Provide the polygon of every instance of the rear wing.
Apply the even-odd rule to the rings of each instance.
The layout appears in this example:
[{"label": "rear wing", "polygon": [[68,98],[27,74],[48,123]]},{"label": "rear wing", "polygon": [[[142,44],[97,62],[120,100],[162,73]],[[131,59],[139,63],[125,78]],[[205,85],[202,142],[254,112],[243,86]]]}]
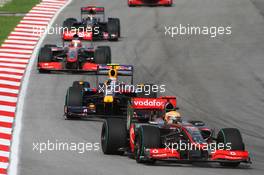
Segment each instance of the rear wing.
[{"label": "rear wing", "polygon": [[97,14],[104,14],[105,10],[104,7],[89,6],[85,7],[81,7],[81,14],[92,14],[90,15]]},{"label": "rear wing", "polygon": [[161,110],[165,109],[166,104],[171,103],[176,110],[177,106],[177,101],[175,96],[162,96],[164,97],[152,98],[132,98],[131,101],[130,107],[136,109],[159,109]]},{"label": "rear wing", "polygon": [[[103,75],[108,75],[110,79],[111,77],[111,76],[115,77],[122,76],[126,76],[131,78],[130,81],[131,84],[133,84],[133,77],[134,69],[132,65],[124,65],[114,64],[110,64],[102,65],[104,64],[99,64],[97,68],[97,73],[96,71],[97,79],[96,81],[98,86],[99,83],[98,76]],[[114,75],[110,75],[109,74],[109,73],[113,71],[114,71]]]},{"label": "rear wing", "polygon": [[100,75],[108,75],[109,71],[109,70],[113,69],[117,71],[117,75],[120,76],[133,76],[134,70],[133,66],[131,65],[126,65],[112,64],[109,64],[105,65],[98,65],[98,67],[97,74]]}]

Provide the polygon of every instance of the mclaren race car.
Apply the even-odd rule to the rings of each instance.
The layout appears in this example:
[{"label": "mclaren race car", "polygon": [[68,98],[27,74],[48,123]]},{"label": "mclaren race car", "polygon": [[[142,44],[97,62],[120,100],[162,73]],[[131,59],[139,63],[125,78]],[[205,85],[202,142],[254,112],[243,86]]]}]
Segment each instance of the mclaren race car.
[{"label": "mclaren race car", "polygon": [[178,163],[207,162],[219,162],[222,166],[235,167],[242,163],[251,163],[248,151],[245,150],[245,146],[240,133],[238,129],[232,128],[222,128],[215,137],[213,130],[205,125],[203,121],[184,121],[180,118],[180,114],[174,108],[176,103],[176,99],[171,97],[166,98],[132,98],[128,106],[127,119],[126,121],[121,119],[106,119],[103,125],[101,135],[101,143],[104,154],[121,154],[125,153],[136,160],[139,163],[145,163],[150,164],[156,161],[164,161]]},{"label": "mclaren race car", "polygon": [[[79,118],[103,117],[108,115],[115,116],[126,116],[127,100],[135,94],[130,91],[124,91],[120,90],[120,87],[125,85],[125,83],[118,80],[117,76],[121,76],[126,79],[129,79],[126,84],[133,84],[133,66],[127,65],[113,65],[100,65],[98,69],[97,78],[95,88],[91,87],[89,82],[79,81],[75,81],[71,87],[67,91],[64,109],[64,115],[66,119]],[[102,75],[107,75],[108,79],[104,80],[104,82],[100,82],[98,77]]]},{"label": "mclaren race car", "polygon": [[172,6],[173,2],[173,0],[128,0],[128,4],[130,7],[137,6],[145,6],[143,5],[148,6]]},{"label": "mclaren race car", "polygon": [[78,38],[71,41],[70,45],[66,46],[59,47],[55,45],[44,45],[40,50],[38,57],[38,69],[41,73],[53,71],[57,71],[84,72],[96,72],[99,64],[107,64],[111,63],[111,50],[109,46],[98,46],[96,49],[92,44],[88,46],[83,46],[81,41]]},{"label": "mclaren race car", "polygon": [[119,18],[109,18],[106,22],[105,17],[105,11],[104,7],[101,7],[90,6],[86,7],[82,7],[81,10],[81,21],[76,20],[78,19],[72,18],[67,18],[63,23],[63,29],[62,36],[63,40],[71,40],[76,33],[81,39],[86,40],[92,41],[95,40],[102,40],[117,41],[121,34],[120,33],[120,22]]}]

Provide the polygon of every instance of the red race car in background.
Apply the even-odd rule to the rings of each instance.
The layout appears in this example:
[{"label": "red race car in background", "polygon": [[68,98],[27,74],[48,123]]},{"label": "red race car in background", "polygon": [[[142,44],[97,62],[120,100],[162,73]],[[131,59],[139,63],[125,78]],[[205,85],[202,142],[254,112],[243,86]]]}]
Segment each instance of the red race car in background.
[{"label": "red race car in background", "polygon": [[235,167],[242,163],[251,163],[248,151],[245,150],[245,146],[240,133],[238,129],[234,128],[222,128],[215,137],[213,129],[206,127],[203,121],[183,121],[180,117],[179,112],[176,111],[176,97],[162,97],[160,98],[132,98],[128,105],[127,120],[118,119],[114,118],[106,120],[103,125],[101,135],[101,143],[104,154],[122,154],[126,153],[130,157],[135,159],[139,163],[145,163],[149,164],[157,161],[164,161],[178,163],[207,162],[215,162],[219,163],[223,166],[231,167]]},{"label": "red race car in background", "polygon": [[92,44],[87,47],[83,46],[81,42],[77,36],[75,39],[71,41],[69,45],[65,47],[59,47],[55,45],[44,45],[40,50],[38,57],[38,69],[40,73],[45,73],[53,71],[62,71],[67,72],[65,71],[76,72],[96,72],[99,64],[107,64],[111,63],[111,50],[109,46],[98,46],[96,49]]},{"label": "red race car in background", "polygon": [[145,5],[146,6],[172,6],[173,2],[173,0],[128,0],[128,4],[130,7],[137,6],[141,6]]}]

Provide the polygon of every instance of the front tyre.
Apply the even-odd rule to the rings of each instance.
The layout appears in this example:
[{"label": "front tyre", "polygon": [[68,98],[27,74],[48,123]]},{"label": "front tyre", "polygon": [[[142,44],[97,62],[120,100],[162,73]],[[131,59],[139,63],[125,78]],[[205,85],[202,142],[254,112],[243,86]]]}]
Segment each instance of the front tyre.
[{"label": "front tyre", "polygon": [[123,148],[127,146],[127,136],[126,125],[125,120],[121,119],[113,118],[109,118],[104,121],[101,132],[101,142],[102,150],[104,154],[115,155],[119,155],[124,153],[118,149]]},{"label": "front tyre", "polygon": [[[219,144],[223,144],[225,145],[230,144],[230,148],[226,147],[225,146],[225,150],[243,151],[245,150],[245,148],[240,131],[238,129],[234,128],[224,128],[220,130],[217,136],[217,145]],[[220,163],[220,165],[228,167],[235,167],[239,166],[240,162],[223,162],[225,163]]]},{"label": "front tyre", "polygon": [[143,163],[152,164],[156,162],[154,161],[156,160],[152,159],[145,158],[144,150],[150,148],[159,148],[160,146],[161,141],[160,140],[160,132],[159,128],[152,126],[141,126],[139,129],[137,135],[136,133],[135,148],[135,158],[138,164],[139,163]]}]

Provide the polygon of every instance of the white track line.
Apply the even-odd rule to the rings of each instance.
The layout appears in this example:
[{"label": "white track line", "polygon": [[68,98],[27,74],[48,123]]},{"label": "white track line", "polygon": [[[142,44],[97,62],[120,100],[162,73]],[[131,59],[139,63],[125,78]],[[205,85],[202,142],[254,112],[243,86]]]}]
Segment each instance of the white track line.
[{"label": "white track line", "polygon": [[[8,170],[8,174],[11,175],[17,175],[18,173],[18,167],[20,151],[19,149],[20,139],[21,130],[23,126],[22,125],[22,120],[24,103],[27,90],[28,87],[30,74],[32,70],[34,63],[35,60],[37,56],[37,52],[33,52],[33,54],[31,58],[25,73],[23,82],[23,86],[21,88],[21,92],[20,90],[18,105],[17,103],[15,126],[13,133],[13,139],[11,149],[11,157]],[[72,2],[72,0],[68,0],[66,3],[64,2],[62,3],[58,1],[46,0],[41,1],[44,2],[56,2],[53,4],[57,4],[59,3],[64,4],[56,13],[50,23],[49,28],[54,22],[60,13],[66,6]],[[38,50],[41,46],[42,42],[43,42],[47,35],[47,33],[45,33],[41,38],[38,43],[35,49],[36,50]]]}]

